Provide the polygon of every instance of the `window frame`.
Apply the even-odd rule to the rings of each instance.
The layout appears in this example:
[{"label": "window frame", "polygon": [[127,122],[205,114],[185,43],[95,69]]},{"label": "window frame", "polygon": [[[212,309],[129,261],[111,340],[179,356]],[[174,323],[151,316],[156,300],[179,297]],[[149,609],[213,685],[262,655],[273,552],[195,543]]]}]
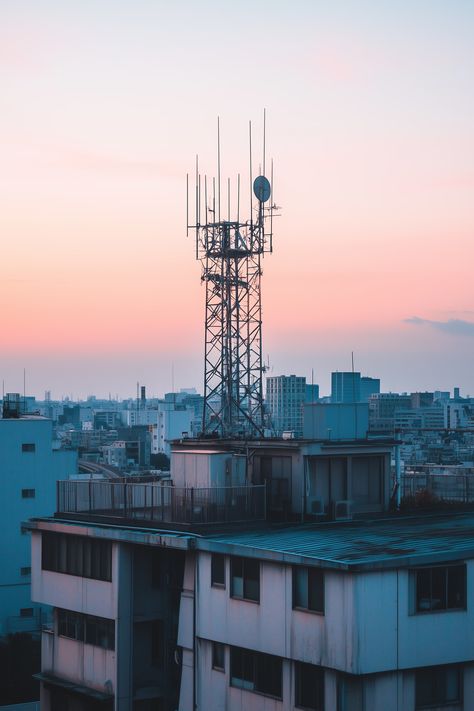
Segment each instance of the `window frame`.
[{"label": "window frame", "polygon": [[212,644],[212,669],[222,672],[225,672],[225,645],[219,642],[213,641]]},{"label": "window frame", "polygon": [[[224,589],[226,588],[226,555],[219,553],[211,553],[211,587],[214,587]],[[217,564],[222,565],[222,571],[218,570],[216,571]],[[216,573],[220,572],[222,573],[222,579],[217,579],[220,577]]]},{"label": "window frame", "polygon": [[112,582],[112,541],[104,539],[60,533],[49,531],[42,531],[41,570],[60,573],[107,582]]},{"label": "window frame", "polygon": [[[463,703],[463,684],[464,678],[462,665],[457,664],[451,665],[441,665],[419,668],[415,670],[415,711],[421,711],[427,709],[435,709],[441,706],[456,705]],[[419,696],[420,694],[419,686],[420,682],[419,677],[423,674],[429,675],[428,682],[429,688],[436,693],[440,691],[442,686],[444,686],[444,693],[443,697],[434,698],[420,702]],[[446,699],[447,674],[450,672],[455,672],[457,681],[457,699]],[[441,682],[440,672],[444,674]]]},{"label": "window frame", "polygon": [[36,451],[36,443],[26,442],[21,444],[21,449],[22,453],[35,453]]},{"label": "window frame", "polygon": [[[324,668],[313,664],[295,661],[294,665],[295,681],[295,708],[304,709],[308,711],[324,711],[325,705],[325,677]],[[303,675],[311,673],[319,676],[315,683],[317,698],[316,705],[305,705],[301,697],[304,693],[302,687],[302,681]]]},{"label": "window frame", "polygon": [[[275,699],[283,700],[283,661],[281,657],[269,654],[234,646],[230,646],[230,663],[229,684],[230,686]],[[276,673],[279,677],[277,684],[278,688],[265,687],[266,683],[269,679],[263,679],[266,674]],[[275,668],[269,672],[271,664],[275,664]],[[235,674],[240,671],[240,675]]]},{"label": "window frame", "polygon": [[[418,615],[435,614],[448,612],[467,611],[467,571],[466,562],[445,565],[425,566],[418,567],[411,571],[411,576],[410,583],[411,587],[410,602],[410,615]],[[463,577],[461,594],[462,598],[461,604],[449,604],[452,599],[453,593],[450,589],[450,571],[462,570]],[[442,572],[445,574],[444,587],[444,598],[433,598],[433,574]],[[429,573],[429,597],[421,598],[419,592],[419,588],[422,584],[420,581],[421,576]],[[421,599],[427,599],[429,607],[425,609],[420,609],[420,603]],[[436,600],[440,601],[439,606],[433,606]]]},{"label": "window frame", "polygon": [[[239,556],[231,556],[230,561],[230,597],[234,599],[243,600],[260,604],[260,576],[261,570],[260,560],[253,558],[246,558]],[[255,565],[258,569],[257,577],[250,575],[249,572]],[[250,585],[256,584],[257,588],[256,595],[251,593]],[[241,579],[241,592],[236,588],[238,585],[237,580]],[[241,570],[237,571],[240,566]],[[241,572],[240,576],[237,572]]]},{"label": "window frame", "polygon": [[[325,574],[322,568],[307,566],[292,566],[292,609],[298,610],[314,614],[321,615],[325,615]],[[306,576],[306,594],[307,602],[306,604],[300,599],[298,589],[298,576]],[[316,586],[316,590],[313,590],[311,585],[312,581]],[[310,605],[312,600],[315,600],[315,606]]]}]

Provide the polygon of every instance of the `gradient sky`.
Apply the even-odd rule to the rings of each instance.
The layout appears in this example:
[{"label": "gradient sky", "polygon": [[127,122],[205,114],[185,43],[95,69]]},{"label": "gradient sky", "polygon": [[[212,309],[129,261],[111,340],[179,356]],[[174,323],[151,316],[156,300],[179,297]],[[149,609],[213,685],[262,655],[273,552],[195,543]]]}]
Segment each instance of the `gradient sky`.
[{"label": "gradient sky", "polygon": [[174,387],[202,386],[204,292],[191,238],[185,239],[185,174],[192,171],[196,152],[206,173],[215,174],[216,116],[221,116],[222,174],[232,179],[248,170],[247,126],[253,120],[256,166],[260,157],[263,106],[267,111],[267,156],[275,159],[275,199],[283,213],[274,223],[274,255],[265,259],[263,284],[264,352],[274,373],[312,375],[328,393],[330,371],[349,369],[353,350],[356,369],[382,379],[382,390],[451,389],[457,385],[474,396],[474,41],[474,3],[470,0],[243,0],[239,2],[140,0],[0,0],[0,102],[1,374],[7,391],[23,390],[23,367],[27,369],[27,390],[42,397],[47,388],[53,396],[134,395],[137,380],[147,385],[149,394],[160,394]]}]

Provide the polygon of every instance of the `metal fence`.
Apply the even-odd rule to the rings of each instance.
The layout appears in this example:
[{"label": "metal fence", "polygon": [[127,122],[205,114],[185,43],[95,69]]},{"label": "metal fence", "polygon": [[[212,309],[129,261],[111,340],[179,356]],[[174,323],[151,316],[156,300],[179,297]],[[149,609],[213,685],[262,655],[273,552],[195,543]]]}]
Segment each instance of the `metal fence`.
[{"label": "metal fence", "polygon": [[457,475],[451,474],[436,474],[425,473],[421,474],[406,475],[401,477],[401,499],[416,499],[420,497],[424,494],[440,501],[455,503],[474,503],[474,474]]},{"label": "metal fence", "polygon": [[266,516],[266,508],[265,485],[253,486],[199,488],[182,488],[156,483],[139,483],[127,481],[95,480],[70,480],[57,482],[57,512],[63,514],[89,514],[145,522],[149,525],[160,523],[206,524],[258,520],[263,520]]}]

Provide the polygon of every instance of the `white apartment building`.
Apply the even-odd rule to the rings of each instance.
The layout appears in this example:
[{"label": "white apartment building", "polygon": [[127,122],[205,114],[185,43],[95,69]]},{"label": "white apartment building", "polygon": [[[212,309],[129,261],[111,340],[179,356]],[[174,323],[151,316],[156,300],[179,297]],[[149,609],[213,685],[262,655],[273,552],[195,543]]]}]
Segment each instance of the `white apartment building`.
[{"label": "white apartment building", "polygon": [[32,516],[50,515],[55,511],[56,491],[56,482],[77,474],[77,452],[53,449],[52,421],[38,416],[26,415],[18,417],[5,417],[0,420],[0,499],[2,503],[2,512],[0,520],[0,636],[14,632],[35,630],[40,627],[42,616],[41,606],[31,602],[30,588],[31,567],[30,539],[22,523]]},{"label": "white apartment building", "polygon": [[[55,608],[53,626],[42,634],[41,711],[69,710],[161,711],[291,711],[302,708],[311,711],[467,711],[474,707],[474,604],[474,514],[372,518],[387,509],[389,443],[349,440],[338,442],[253,441],[251,454],[242,443],[211,441],[174,443],[171,474],[175,486],[119,482],[64,482],[59,485],[56,517],[32,520],[32,598]],[[353,500],[339,523],[338,506],[313,505],[313,491],[326,493],[329,502],[342,494]],[[274,495],[273,482],[289,481],[290,500],[285,510]],[[278,525],[271,524],[272,514],[280,513]]]}]

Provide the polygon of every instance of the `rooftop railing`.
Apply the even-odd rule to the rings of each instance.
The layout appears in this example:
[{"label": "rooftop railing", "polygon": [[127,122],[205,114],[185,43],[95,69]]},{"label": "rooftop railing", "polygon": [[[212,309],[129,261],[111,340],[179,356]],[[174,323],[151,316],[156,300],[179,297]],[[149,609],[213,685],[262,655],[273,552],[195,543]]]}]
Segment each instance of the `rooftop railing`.
[{"label": "rooftop railing", "polygon": [[69,480],[57,482],[57,514],[78,514],[84,516],[111,518],[139,523],[150,526],[155,526],[161,523],[174,524],[218,524],[262,520],[266,519],[266,485],[199,488],[182,488],[156,482],[150,483],[140,483],[122,480]]},{"label": "rooftop railing", "polygon": [[417,501],[429,503],[439,502],[469,504],[474,502],[474,474],[444,474],[418,473],[405,475],[401,477],[401,499],[407,501]]}]

